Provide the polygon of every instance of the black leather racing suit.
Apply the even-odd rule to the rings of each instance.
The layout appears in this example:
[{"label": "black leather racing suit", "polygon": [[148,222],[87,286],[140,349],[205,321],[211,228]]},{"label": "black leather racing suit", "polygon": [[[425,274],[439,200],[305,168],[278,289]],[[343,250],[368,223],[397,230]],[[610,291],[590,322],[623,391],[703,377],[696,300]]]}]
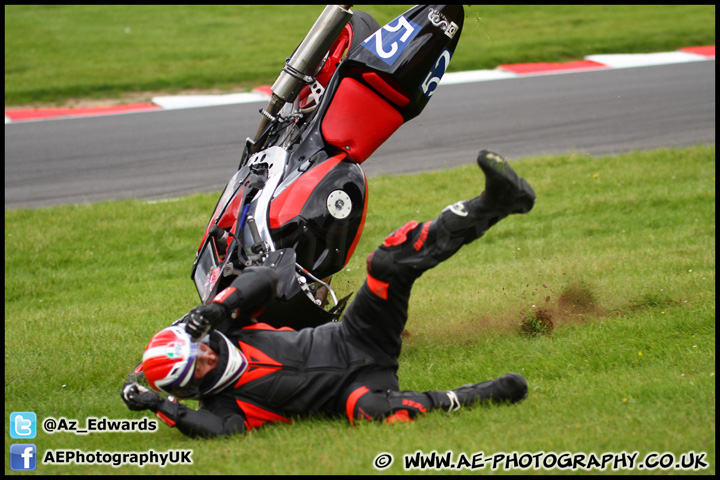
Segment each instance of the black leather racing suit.
[{"label": "black leather racing suit", "polygon": [[188,435],[210,436],[237,433],[261,426],[267,422],[287,422],[299,415],[344,414],[352,424],[358,418],[370,419],[407,420],[436,408],[452,409],[478,400],[478,396],[466,395],[459,389],[460,398],[445,391],[416,392],[399,390],[397,372],[402,333],[406,322],[411,288],[414,281],[425,271],[451,256],[463,245],[480,237],[496,222],[512,213],[524,213],[532,209],[535,194],[525,181],[513,176],[513,188],[503,190],[495,184],[494,192],[489,177],[485,192],[479,197],[447,207],[436,220],[423,223],[410,222],[392,234],[367,258],[368,276],[340,322],[295,331],[288,328],[276,329],[265,324],[257,324],[226,333],[247,358],[249,365],[234,387],[201,400],[200,409],[194,410],[165,400],[157,412],[160,418]]}]

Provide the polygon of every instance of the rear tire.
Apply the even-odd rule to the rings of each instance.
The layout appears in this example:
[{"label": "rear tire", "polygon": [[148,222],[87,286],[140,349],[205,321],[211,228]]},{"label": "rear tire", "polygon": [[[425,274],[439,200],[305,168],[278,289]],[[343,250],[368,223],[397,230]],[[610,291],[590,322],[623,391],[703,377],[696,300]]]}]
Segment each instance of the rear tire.
[{"label": "rear tire", "polygon": [[354,11],[349,23],[353,31],[353,33],[350,47],[348,50],[348,54],[352,51],[371,35],[380,28],[380,26],[376,19],[366,12],[360,11]]}]

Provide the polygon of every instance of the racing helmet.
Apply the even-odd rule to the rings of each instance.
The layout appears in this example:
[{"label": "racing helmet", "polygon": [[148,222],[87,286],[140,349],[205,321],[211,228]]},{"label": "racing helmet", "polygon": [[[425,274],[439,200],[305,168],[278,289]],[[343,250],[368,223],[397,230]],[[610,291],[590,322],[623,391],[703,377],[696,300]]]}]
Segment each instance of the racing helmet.
[{"label": "racing helmet", "polygon": [[[184,323],[165,328],[153,336],[147,346],[143,355],[142,369],[149,384],[153,389],[181,398],[200,398],[215,394],[237,381],[248,366],[247,360],[237,347],[221,332],[213,331],[198,342],[192,342],[190,336],[184,329]],[[219,366],[198,380],[193,378],[199,353],[198,343],[205,343],[219,356]]]}]

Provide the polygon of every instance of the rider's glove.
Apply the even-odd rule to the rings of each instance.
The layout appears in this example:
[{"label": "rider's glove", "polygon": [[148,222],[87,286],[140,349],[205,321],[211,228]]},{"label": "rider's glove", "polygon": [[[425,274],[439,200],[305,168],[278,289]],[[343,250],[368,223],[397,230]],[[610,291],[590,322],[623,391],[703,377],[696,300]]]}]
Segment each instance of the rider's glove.
[{"label": "rider's glove", "polygon": [[165,400],[157,393],[135,382],[128,382],[123,387],[121,395],[122,398],[130,410],[136,411],[149,410],[156,412]]},{"label": "rider's glove", "polygon": [[185,328],[186,332],[190,334],[192,342],[196,342],[206,335],[223,320],[228,317],[228,308],[224,305],[218,302],[213,302],[207,305],[203,305],[196,307],[189,312]]}]

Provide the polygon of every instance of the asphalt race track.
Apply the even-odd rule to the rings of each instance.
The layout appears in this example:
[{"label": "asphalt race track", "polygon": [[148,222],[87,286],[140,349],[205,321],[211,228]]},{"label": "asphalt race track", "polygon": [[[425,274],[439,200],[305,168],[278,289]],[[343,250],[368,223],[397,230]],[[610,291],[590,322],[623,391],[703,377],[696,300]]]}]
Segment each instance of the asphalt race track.
[{"label": "asphalt race track", "polygon": [[[571,152],[598,155],[661,147],[715,144],[715,60],[678,64],[547,75],[441,86],[422,115],[405,125],[363,165],[368,175],[408,173],[445,168],[473,162],[477,151],[484,147],[500,152],[511,160],[534,155]],[[21,208],[126,198],[152,198],[175,197],[195,192],[221,190],[237,168],[245,138],[254,135],[260,118],[257,112],[262,103],[158,111],[96,117],[5,124],[5,208]]]}]

